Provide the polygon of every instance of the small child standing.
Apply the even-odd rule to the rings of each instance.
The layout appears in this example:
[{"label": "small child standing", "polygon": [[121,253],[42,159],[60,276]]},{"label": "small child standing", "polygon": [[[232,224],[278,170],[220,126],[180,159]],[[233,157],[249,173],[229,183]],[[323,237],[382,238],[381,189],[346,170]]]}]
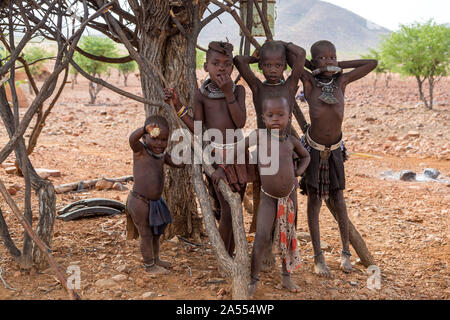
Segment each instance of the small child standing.
[{"label": "small child standing", "polygon": [[175,167],[183,167],[185,164],[175,165],[166,150],[169,137],[169,124],[164,117],[156,115],[147,118],[144,126],[135,130],[130,136],[129,140],[130,146],[133,151],[133,170],[134,182],[133,189],[130,193],[127,200],[127,238],[135,239],[140,236],[140,248],[144,266],[147,272],[154,274],[167,274],[170,263],[159,259],[160,238],[168,224],[173,221],[168,207],[165,201],[161,196],[164,188],[164,175],[163,168],[165,164]]},{"label": "small child standing", "polygon": [[[297,183],[296,176],[300,176],[306,169],[310,160],[309,154],[298,139],[287,133],[292,114],[288,99],[283,95],[279,95],[275,93],[266,97],[262,104],[262,116],[267,132],[264,136],[259,129],[256,141],[257,149],[264,148],[268,150],[258,150],[258,154],[270,155],[271,160],[279,161],[276,174],[267,174],[262,171],[263,167],[270,167],[273,163],[266,164],[264,160],[258,158],[258,167],[261,181],[260,204],[258,208],[258,218],[256,224],[256,231],[251,260],[251,280],[249,286],[249,296],[253,297],[259,280],[258,276],[261,269],[265,252],[273,237],[275,246],[281,251],[282,263],[282,286],[292,292],[297,292],[300,288],[291,280],[290,273],[299,267],[300,263],[299,249],[296,237],[297,203],[296,187]],[[291,155],[295,152],[299,158],[299,164],[296,169]],[[245,141],[245,149],[251,148],[249,136]]]},{"label": "small child standing", "polygon": [[[295,110],[300,110],[297,104],[295,97],[298,87],[298,82],[304,67],[306,52],[304,49],[292,43],[287,43],[283,41],[269,41],[264,43],[259,51],[259,58],[252,56],[238,56],[234,57],[233,62],[241,75],[247,83],[251,90],[257,118],[257,124],[258,128],[266,128],[265,123],[263,120],[263,104],[266,98],[274,94],[283,96],[287,101],[291,111]],[[268,245],[263,265],[263,270],[270,270],[274,262],[274,257]],[[254,207],[257,208],[259,204],[260,185],[258,179],[254,179],[253,188],[253,199]],[[264,76],[265,80],[261,81],[253,72],[249,66],[254,63],[257,63]],[[303,131],[306,126],[306,121],[301,111],[297,114],[299,117],[299,123]],[[253,220],[249,232],[253,232],[258,219],[258,210],[256,209],[254,213]],[[284,81],[283,74],[289,64],[292,68],[290,76]],[[288,130],[296,136],[300,138],[289,123]]]}]

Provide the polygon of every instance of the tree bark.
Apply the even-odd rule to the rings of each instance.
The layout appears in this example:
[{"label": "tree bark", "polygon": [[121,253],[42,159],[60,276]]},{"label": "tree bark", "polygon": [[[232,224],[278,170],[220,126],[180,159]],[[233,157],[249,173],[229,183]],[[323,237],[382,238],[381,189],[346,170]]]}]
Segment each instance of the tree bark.
[{"label": "tree bark", "polygon": [[[189,72],[186,60],[189,56],[187,50],[187,39],[180,33],[173,35],[169,29],[169,1],[158,0],[153,2],[152,7],[146,12],[149,16],[148,22],[142,25],[139,51],[143,58],[160,67],[161,72],[170,85],[176,88],[182,101],[185,96],[188,103],[192,101],[191,92],[194,92],[192,85],[196,86],[196,80],[187,79]],[[184,169],[166,167],[166,178],[163,196],[166,199],[173,218],[173,223],[167,228],[166,237],[170,238],[176,235],[182,235],[186,237],[192,237],[196,242],[200,241],[201,221],[197,213],[197,206],[194,195],[190,168],[187,165]],[[150,77],[144,70],[140,70],[143,95],[148,99],[155,99],[163,96],[163,92],[158,92]],[[172,130],[178,127],[172,121],[166,110],[156,106],[145,104],[146,117],[156,114],[164,115],[168,120]],[[169,141],[169,150],[172,145]],[[164,86],[162,82],[159,83]]]},{"label": "tree bark", "polygon": [[[39,217],[36,232],[38,236],[49,247],[51,247],[51,241],[53,233],[53,229],[56,210],[56,198],[54,193],[53,186],[50,182],[43,180],[35,171],[28,157],[24,139],[21,138],[14,150],[20,167],[22,171],[29,175],[32,188],[33,188],[38,196],[39,202]],[[18,262],[22,268],[31,268],[31,257],[34,264],[37,268],[42,269],[47,266],[47,261],[45,257],[35,244],[30,248],[25,243],[29,243],[28,234],[24,238],[24,251]],[[10,137],[12,137],[15,131],[13,115],[9,106],[6,100],[6,94],[3,86],[0,90],[0,115]],[[31,216],[25,219],[31,226]],[[6,236],[7,229],[1,231]],[[14,249],[13,251],[17,253]]]},{"label": "tree bark", "polygon": [[434,82],[434,78],[435,77],[431,76],[428,78],[429,88],[429,109],[431,110],[433,107],[433,98]]},{"label": "tree bark", "polygon": [[419,76],[416,76],[416,77],[418,84],[420,96],[420,98],[423,102],[424,103],[426,108],[429,109],[431,109],[430,108],[426,99],[423,92],[423,81],[425,80],[421,80]]}]

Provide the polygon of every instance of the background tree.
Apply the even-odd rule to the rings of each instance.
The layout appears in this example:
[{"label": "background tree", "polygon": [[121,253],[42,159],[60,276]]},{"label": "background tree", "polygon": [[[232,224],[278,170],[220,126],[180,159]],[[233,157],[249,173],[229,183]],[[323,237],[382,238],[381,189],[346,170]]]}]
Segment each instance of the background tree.
[{"label": "background tree", "polygon": [[[31,74],[35,77],[39,75],[41,71],[45,58],[49,57],[50,53],[41,46],[33,45],[34,46],[29,46],[24,49],[24,53],[23,57],[30,67],[29,68]],[[28,81],[29,87],[29,92],[33,94],[33,89],[30,81]]]},{"label": "background tree", "polygon": [[124,86],[127,87],[127,80],[129,75],[137,70],[137,65],[135,61],[129,61],[131,62],[122,63],[117,65],[116,68],[117,68],[119,72],[119,76],[123,76],[124,82]]},{"label": "background tree", "polygon": [[[425,23],[414,23],[410,25],[401,25],[400,30],[391,34],[382,44],[382,56],[386,59],[386,63],[392,67],[392,71],[397,72],[406,76],[414,76],[417,80],[420,98],[428,109],[432,109],[433,105],[433,92],[435,84],[442,76],[448,75],[450,62],[450,27],[443,25],[439,25],[431,20]],[[428,100],[424,93],[423,85],[426,80],[429,86],[429,91]]]},{"label": "background tree", "polygon": [[[69,73],[71,77],[71,88],[73,91],[75,84],[78,84],[77,79],[79,73],[75,68],[71,66],[69,69]],[[74,56],[74,60],[75,58],[76,53]]]},{"label": "background tree", "polygon": [[[83,36],[80,41],[80,48],[86,52],[97,56],[114,57],[118,55],[116,44],[109,38],[97,36]],[[74,58],[78,65],[91,75],[95,77],[99,77],[109,73],[111,65],[107,63],[91,59],[77,52]],[[90,104],[94,104],[99,92],[102,90],[103,86],[91,81],[89,81]]]},{"label": "background tree", "polygon": [[388,87],[389,85],[389,81],[391,77],[390,70],[381,54],[380,50],[372,48],[371,48],[367,54],[361,55],[362,60],[363,59],[374,59],[378,61],[377,67],[374,70],[375,74],[374,85],[373,83],[373,88],[375,91],[377,81],[380,74],[385,76],[385,86]]},{"label": "background tree", "polygon": [[[40,1],[39,4],[17,1],[12,1],[1,3],[0,10],[0,41],[8,53],[8,58],[0,60],[0,80],[8,79],[11,90],[12,104],[8,103],[4,86],[0,86],[0,115],[10,139],[0,150],[0,164],[14,151],[19,166],[24,178],[25,186],[24,208],[22,213],[16,203],[7,190],[4,184],[0,178],[0,191],[5,201],[0,202],[0,236],[5,247],[21,268],[29,269],[34,266],[40,270],[48,266],[47,261],[53,267],[60,283],[68,292],[71,298],[78,298],[77,294],[67,286],[67,282],[51,253],[51,245],[56,212],[55,193],[52,183],[41,178],[36,172],[29,158],[23,135],[29,126],[32,120],[42,109],[43,104],[55,91],[60,74],[65,70],[63,82],[64,85],[68,72],[68,66],[72,58],[76,46],[88,22],[98,17],[110,4],[101,7],[90,16],[88,7],[84,6],[82,13],[83,20],[77,27],[72,29],[72,34],[65,37],[67,27],[63,24],[65,9],[60,0]],[[53,35],[58,48],[53,70],[43,83],[39,90],[33,85],[36,95],[29,107],[20,117],[17,96],[15,89],[15,73],[18,62],[22,63],[30,80],[33,79],[27,63],[22,57],[24,48],[33,38]],[[12,238],[1,208],[5,203],[9,206],[13,214],[25,230],[22,250],[18,249],[16,236]],[[37,195],[39,204],[39,213],[35,230],[33,230],[33,213],[31,205],[31,192],[32,188]],[[62,85],[53,99],[52,104],[61,91]],[[17,34],[21,35],[20,40],[15,39]],[[39,121],[38,127],[43,127]]]}]

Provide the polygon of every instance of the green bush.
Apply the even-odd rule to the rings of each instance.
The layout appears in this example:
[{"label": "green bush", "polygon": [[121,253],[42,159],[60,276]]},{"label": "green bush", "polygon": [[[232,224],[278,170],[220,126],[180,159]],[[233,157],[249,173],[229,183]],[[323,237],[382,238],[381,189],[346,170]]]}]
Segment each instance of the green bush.
[{"label": "green bush", "polygon": [[[450,63],[450,27],[436,24],[432,19],[425,23],[414,23],[410,25],[401,25],[400,30],[391,34],[382,44],[381,54],[389,68],[393,71],[406,76],[413,76],[417,79],[420,97],[427,108],[431,109],[433,105],[433,91],[436,80],[440,77],[448,75]],[[423,82],[427,80],[429,84],[429,98],[427,100],[423,92]]]}]

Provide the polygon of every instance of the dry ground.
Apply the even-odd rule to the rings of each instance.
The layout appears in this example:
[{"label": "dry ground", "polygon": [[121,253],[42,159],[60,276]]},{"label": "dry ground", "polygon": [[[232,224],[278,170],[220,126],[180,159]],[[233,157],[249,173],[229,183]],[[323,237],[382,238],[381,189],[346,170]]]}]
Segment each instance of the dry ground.
[{"label": "dry ground", "polygon": [[[382,171],[407,169],[420,173],[427,167],[437,168],[443,176],[450,176],[450,114],[449,79],[443,79],[437,84],[435,109],[430,111],[419,105],[415,80],[394,78],[387,89],[380,80],[376,91],[372,89],[373,77],[368,77],[348,87],[344,133],[350,157],[346,164],[347,188],[345,192],[350,218],[365,239],[382,273],[381,289],[372,291],[366,285],[368,277],[365,268],[356,261],[357,256],[352,249],[355,271],[348,275],[339,270],[340,241],[337,225],[324,205],[321,212],[321,238],[330,246],[325,256],[334,276],[330,279],[321,278],[312,273],[312,248],[310,242],[301,242],[301,253],[305,261],[292,277],[301,287],[301,293],[289,293],[280,288],[280,267],[277,263],[274,271],[263,273],[255,299],[446,299],[450,297],[449,187],[447,183],[387,181],[381,178]],[[230,280],[221,282],[214,256],[205,236],[201,247],[194,247],[174,239],[163,241],[161,247],[162,256],[175,264],[169,275],[154,278],[143,271],[138,241],[127,241],[125,234],[125,215],[113,217],[104,217],[67,222],[56,220],[52,247],[55,258],[64,270],[71,264],[79,264],[81,272],[81,288],[79,292],[84,299],[143,299],[143,294],[150,292],[145,299],[230,299]],[[128,145],[128,135],[144,122],[144,110],[142,105],[103,89],[95,106],[88,106],[87,80],[80,79],[74,90],[68,85],[49,119],[31,159],[35,168],[59,169],[63,175],[58,178],[50,178],[54,185],[101,177],[116,177],[132,174],[132,155]],[[57,281],[51,269],[38,272],[20,270],[2,245],[0,249],[0,265],[4,270],[2,277],[16,292],[8,289],[0,282],[0,299],[66,299],[67,295]],[[103,191],[89,190],[83,193],[57,194],[57,208],[83,198],[104,197],[126,201],[127,191]],[[2,199],[0,204],[14,239],[20,242],[24,232]],[[299,194],[299,231],[308,232],[305,197]],[[24,183],[20,177],[6,174],[4,169],[0,168],[0,178],[8,185]],[[247,90],[248,128],[255,127],[255,118],[249,90]],[[128,90],[140,94],[140,82],[134,77],[130,77]],[[0,126],[0,146],[8,141],[5,129]],[[12,197],[23,207],[23,188]],[[246,212],[244,218],[248,230],[251,218]],[[101,279],[110,279],[118,274],[115,281],[96,282]],[[37,213],[37,202],[33,199],[33,211]],[[301,104],[302,111],[307,113],[307,105]],[[15,161],[12,155],[6,162]],[[116,85],[114,74],[110,80]]]}]

